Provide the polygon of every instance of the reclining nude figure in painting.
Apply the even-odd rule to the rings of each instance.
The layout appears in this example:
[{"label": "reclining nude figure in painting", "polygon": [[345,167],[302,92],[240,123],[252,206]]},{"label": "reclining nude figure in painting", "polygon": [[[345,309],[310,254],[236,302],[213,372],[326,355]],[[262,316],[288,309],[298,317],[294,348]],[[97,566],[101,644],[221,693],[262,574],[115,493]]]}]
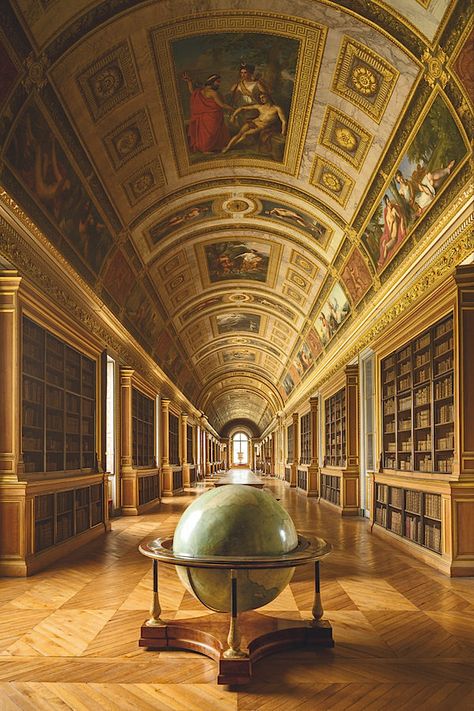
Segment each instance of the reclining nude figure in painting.
[{"label": "reclining nude figure in painting", "polygon": [[[235,110],[231,116],[231,121],[235,122],[237,117],[240,112],[249,110],[258,111],[259,115],[255,118],[247,120],[236,135],[231,139],[222,151],[224,153],[238,143],[242,141],[249,136],[259,134],[262,141],[268,140],[270,136],[276,133],[280,133],[283,137],[286,132],[286,118],[280,106],[274,104],[270,97],[266,94],[261,93],[259,97],[259,103],[243,106]],[[281,126],[281,130],[277,131],[277,123],[279,119]]]}]

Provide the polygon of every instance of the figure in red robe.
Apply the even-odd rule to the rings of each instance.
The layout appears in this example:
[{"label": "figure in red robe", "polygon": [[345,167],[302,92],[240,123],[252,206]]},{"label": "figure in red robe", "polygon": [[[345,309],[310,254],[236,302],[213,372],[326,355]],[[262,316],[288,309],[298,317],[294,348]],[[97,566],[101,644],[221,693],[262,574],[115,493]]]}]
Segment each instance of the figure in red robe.
[{"label": "figure in red robe", "polygon": [[191,78],[188,73],[184,73],[181,78],[187,83],[190,94],[190,119],[188,127],[188,138],[191,151],[204,153],[219,152],[225,147],[230,139],[230,135],[224,120],[224,110],[233,111],[232,107],[224,102],[218,91],[220,83],[220,75],[214,74],[208,77],[203,88],[194,89]]}]

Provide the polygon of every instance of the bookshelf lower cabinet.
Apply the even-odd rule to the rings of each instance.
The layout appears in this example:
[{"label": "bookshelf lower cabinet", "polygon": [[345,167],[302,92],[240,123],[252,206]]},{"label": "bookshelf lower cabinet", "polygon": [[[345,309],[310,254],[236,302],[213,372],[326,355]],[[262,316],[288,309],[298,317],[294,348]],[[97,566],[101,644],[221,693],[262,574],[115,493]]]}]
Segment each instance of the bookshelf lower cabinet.
[{"label": "bookshelf lower cabinet", "polygon": [[8,543],[0,547],[0,575],[13,576],[25,576],[40,570],[56,560],[69,554],[74,550],[103,534],[109,527],[105,505],[105,493],[107,484],[102,473],[63,478],[17,483],[13,483],[1,492],[5,503],[2,507],[0,538]]},{"label": "bookshelf lower cabinet", "polygon": [[380,474],[375,476],[373,484],[373,497],[372,518],[373,532],[382,535],[389,535],[394,543],[402,547],[409,547],[412,554],[438,569],[453,576],[474,574],[474,484],[460,483],[455,481],[443,482],[421,480],[417,482],[407,481],[408,477],[400,475],[397,479]]},{"label": "bookshelf lower cabinet", "polygon": [[342,469],[330,468],[322,468],[320,475],[320,500],[327,502],[337,507],[342,515],[359,515],[359,473]]}]

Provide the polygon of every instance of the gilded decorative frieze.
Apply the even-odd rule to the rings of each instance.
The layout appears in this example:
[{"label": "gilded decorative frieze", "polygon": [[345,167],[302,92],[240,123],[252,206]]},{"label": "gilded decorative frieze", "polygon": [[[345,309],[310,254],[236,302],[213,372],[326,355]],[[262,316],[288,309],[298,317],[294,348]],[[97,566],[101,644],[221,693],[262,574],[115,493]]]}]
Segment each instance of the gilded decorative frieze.
[{"label": "gilded decorative frieze", "polygon": [[346,160],[359,171],[364,161],[372,141],[372,135],[348,116],[334,107],[328,106],[324,118],[319,140],[321,144],[333,151]]},{"label": "gilded decorative frieze", "polygon": [[337,62],[332,86],[332,90],[357,106],[379,124],[392,93],[399,75],[398,70],[373,51],[349,37],[344,37]]}]

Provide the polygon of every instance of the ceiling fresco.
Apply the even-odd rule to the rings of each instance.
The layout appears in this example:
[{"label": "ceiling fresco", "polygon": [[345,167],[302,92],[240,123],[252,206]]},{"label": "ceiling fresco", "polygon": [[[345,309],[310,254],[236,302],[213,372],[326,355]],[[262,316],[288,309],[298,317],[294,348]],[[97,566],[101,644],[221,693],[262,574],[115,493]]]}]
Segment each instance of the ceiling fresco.
[{"label": "ceiling fresco", "polygon": [[2,185],[171,379],[219,432],[240,419],[253,423],[256,432],[263,432],[278,412],[306,391],[311,375],[329,359],[395,272],[410,263],[410,255],[446,205],[470,181],[469,146],[472,135],[472,108],[467,97],[472,75],[467,45],[472,34],[472,17],[466,0],[340,0],[242,0],[237,10],[232,0],[164,2],[120,0],[6,0],[0,6],[0,128]]}]

